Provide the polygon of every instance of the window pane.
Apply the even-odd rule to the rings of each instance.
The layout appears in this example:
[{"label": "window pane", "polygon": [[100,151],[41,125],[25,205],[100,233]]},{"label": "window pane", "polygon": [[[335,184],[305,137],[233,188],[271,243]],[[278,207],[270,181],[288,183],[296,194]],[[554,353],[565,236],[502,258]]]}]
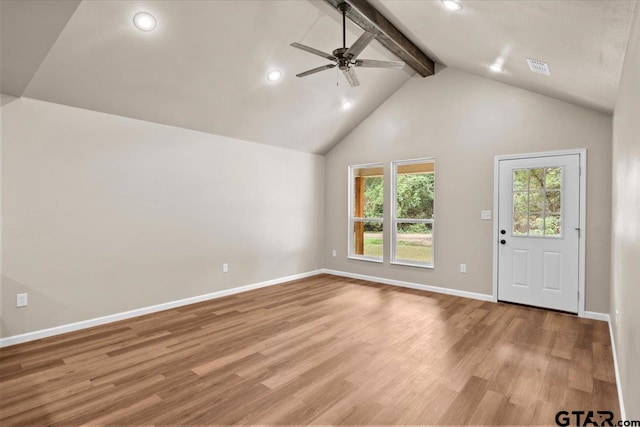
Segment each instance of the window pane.
[{"label": "window pane", "polygon": [[547,191],[546,196],[546,213],[561,213],[561,192],[552,190],[551,191]]},{"label": "window pane", "polygon": [[525,191],[528,189],[529,169],[519,169],[513,171],[513,191]]},{"label": "window pane", "polygon": [[540,190],[544,189],[544,168],[535,168],[529,170],[530,172],[529,189],[532,191]]},{"label": "window pane", "polygon": [[354,191],[353,216],[361,218],[383,218],[384,192],[384,188],[383,167],[370,167],[368,168],[356,168],[353,173],[354,177],[353,187]]},{"label": "window pane", "polygon": [[554,214],[548,214],[545,219],[545,235],[552,237],[561,237],[561,216]]},{"label": "window pane", "polygon": [[544,197],[545,193],[540,191],[531,191],[529,194],[529,212],[540,213],[544,212],[545,201]]},{"label": "window pane", "polygon": [[383,226],[382,222],[370,222],[354,221],[354,232],[353,245],[354,243],[353,253],[357,255],[362,255],[381,258],[383,253],[383,233],[382,235]]},{"label": "window pane", "polygon": [[[350,205],[352,231],[349,256],[359,256],[383,259],[383,244],[382,239],[384,203],[384,171],[382,163],[363,167],[352,166],[350,170],[352,195]],[[375,221],[367,221],[363,218],[371,218]]]},{"label": "window pane", "polygon": [[[433,266],[433,233],[435,177],[435,164],[433,160],[427,159],[407,162],[393,162],[393,181],[395,185],[393,192],[395,203],[392,219],[396,228],[394,232],[395,239],[392,243],[393,261],[409,263],[418,266],[423,265],[429,267]],[[428,224],[411,222],[408,220],[430,220]]]},{"label": "window pane", "polygon": [[557,167],[555,168],[547,168],[545,176],[546,185],[546,189],[561,189],[561,176],[562,168]]},{"label": "window pane", "polygon": [[433,243],[432,224],[419,224],[397,223],[397,238],[395,255],[397,261],[408,261],[419,262],[429,264],[433,264]]},{"label": "window pane", "polygon": [[513,235],[520,236],[528,234],[528,218],[526,210],[524,211],[518,211],[514,212],[513,225]]},{"label": "window pane", "polygon": [[[398,166],[398,173],[396,179],[396,212],[397,218],[418,219],[429,219],[433,218],[434,204],[434,172],[421,172],[401,173],[402,168]],[[429,165],[433,163],[425,163],[418,165],[405,165],[415,167]]]},{"label": "window pane", "polygon": [[513,195],[513,207],[514,211],[526,212],[528,209],[528,193],[526,192],[515,192]]},{"label": "window pane", "polygon": [[542,236],[544,233],[544,218],[543,214],[535,214],[529,213],[529,235],[536,236]]}]

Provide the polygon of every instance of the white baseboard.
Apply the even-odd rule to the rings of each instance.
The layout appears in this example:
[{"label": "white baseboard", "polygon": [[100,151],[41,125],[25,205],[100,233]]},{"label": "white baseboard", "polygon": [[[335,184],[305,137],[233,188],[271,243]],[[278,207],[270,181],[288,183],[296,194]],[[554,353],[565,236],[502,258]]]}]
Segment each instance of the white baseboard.
[{"label": "white baseboard", "polygon": [[618,395],[619,399],[620,413],[620,420],[627,420],[622,391],[621,378],[618,363],[617,353],[611,320],[609,315],[606,315],[609,328],[610,337],[613,357],[616,382]]},{"label": "white baseboard", "polygon": [[390,285],[403,287],[450,295],[492,302],[495,300],[492,295],[476,293],[441,287],[426,285],[415,283],[377,277],[327,269],[322,269],[322,273],[351,278],[375,282]]},{"label": "white baseboard", "polygon": [[156,312],[223,297],[283,283],[316,275],[322,273],[322,270],[311,271],[243,286],[173,301],[114,314],[50,328],[12,336],[4,338],[0,338],[0,348],[44,338],[117,321]]},{"label": "white baseboard", "polygon": [[[351,278],[370,281],[385,284],[403,287],[451,295],[492,302],[496,302],[495,298],[491,295],[470,292],[453,289],[402,281],[371,276],[329,269],[321,269],[322,273]],[[590,319],[609,322],[609,315],[605,313],[586,311],[582,317]]]},{"label": "white baseboard", "polygon": [[585,311],[583,317],[588,319],[597,320],[608,322],[609,322],[609,314],[597,312],[587,311]]}]

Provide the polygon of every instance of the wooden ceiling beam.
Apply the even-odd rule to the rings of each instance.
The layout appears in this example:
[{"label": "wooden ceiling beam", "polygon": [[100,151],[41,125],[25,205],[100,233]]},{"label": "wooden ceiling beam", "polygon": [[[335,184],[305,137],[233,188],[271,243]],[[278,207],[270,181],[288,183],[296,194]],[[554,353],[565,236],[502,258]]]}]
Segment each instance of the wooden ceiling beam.
[{"label": "wooden ceiling beam", "polygon": [[408,65],[424,78],[434,74],[434,61],[410,40],[378,11],[368,0],[324,0],[338,10],[338,4],[347,2],[351,7],[346,16],[353,22],[364,30],[374,33],[378,41],[390,51],[400,58]]}]

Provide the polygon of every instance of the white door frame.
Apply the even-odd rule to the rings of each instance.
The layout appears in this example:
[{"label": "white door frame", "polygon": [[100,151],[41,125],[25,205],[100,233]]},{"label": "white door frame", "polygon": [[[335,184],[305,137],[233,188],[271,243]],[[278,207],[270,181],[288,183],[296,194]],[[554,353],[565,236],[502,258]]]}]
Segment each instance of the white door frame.
[{"label": "white door frame", "polygon": [[580,230],[579,249],[579,258],[578,317],[585,317],[585,284],[586,240],[587,236],[586,229],[586,187],[587,165],[587,149],[575,149],[567,150],[518,154],[496,156],[494,160],[494,204],[493,208],[494,214],[493,247],[493,301],[498,302],[498,256],[499,224],[499,165],[501,160],[511,160],[542,157],[547,157],[567,155],[579,155],[580,170],[580,178],[579,176],[580,188],[579,201],[580,205],[579,226]]}]

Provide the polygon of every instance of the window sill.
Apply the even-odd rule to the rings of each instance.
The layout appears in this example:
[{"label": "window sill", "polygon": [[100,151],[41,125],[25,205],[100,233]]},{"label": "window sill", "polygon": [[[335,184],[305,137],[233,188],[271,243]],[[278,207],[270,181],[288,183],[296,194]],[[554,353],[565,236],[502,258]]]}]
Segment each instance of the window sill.
[{"label": "window sill", "polygon": [[347,257],[349,258],[348,259],[356,260],[360,261],[364,261],[376,263],[383,263],[383,259],[379,258],[370,257],[360,256],[355,256],[351,255]]},{"label": "window sill", "polygon": [[393,265],[397,265],[413,267],[428,269],[434,270],[434,264],[430,264],[414,263],[406,261],[393,261],[389,264]]}]

